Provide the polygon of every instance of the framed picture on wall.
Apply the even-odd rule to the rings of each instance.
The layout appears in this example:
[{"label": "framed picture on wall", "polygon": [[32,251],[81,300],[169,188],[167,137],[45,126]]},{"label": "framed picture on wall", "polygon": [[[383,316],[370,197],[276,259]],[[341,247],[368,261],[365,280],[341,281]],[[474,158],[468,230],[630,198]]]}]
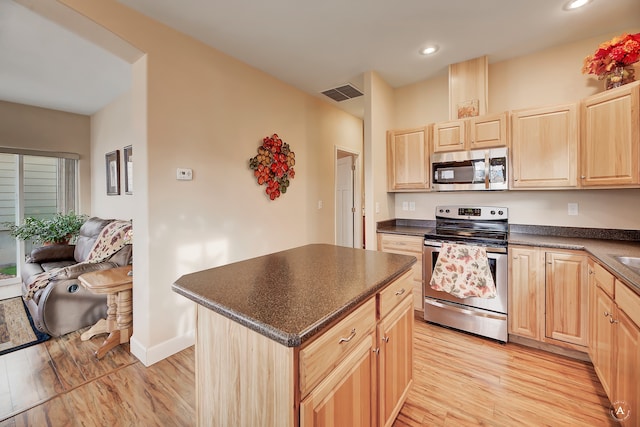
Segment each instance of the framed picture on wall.
[{"label": "framed picture on wall", "polygon": [[125,190],[125,194],[129,195],[133,194],[133,163],[132,146],[130,145],[124,148],[124,165],[125,169],[124,172]]},{"label": "framed picture on wall", "polygon": [[119,150],[114,151],[110,152],[105,155],[106,163],[106,177],[107,195],[120,195],[120,173]]}]

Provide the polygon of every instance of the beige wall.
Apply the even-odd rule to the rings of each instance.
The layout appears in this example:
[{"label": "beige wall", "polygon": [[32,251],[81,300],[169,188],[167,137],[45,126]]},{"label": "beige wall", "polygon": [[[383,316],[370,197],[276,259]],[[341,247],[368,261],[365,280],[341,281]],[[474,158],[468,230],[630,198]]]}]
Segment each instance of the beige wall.
[{"label": "beige wall", "polygon": [[365,243],[367,249],[376,249],[377,243],[375,232],[375,222],[394,218],[393,194],[387,192],[386,163],[386,130],[393,127],[394,108],[393,89],[375,72],[366,72],[365,77],[365,151],[364,157],[365,165],[364,171],[365,175]]},{"label": "beige wall", "polygon": [[[510,223],[566,226],[640,229],[640,189],[623,190],[535,191],[432,193],[396,194],[394,202],[396,218],[434,219],[435,205],[444,204],[485,204],[506,206],[510,208]],[[581,70],[584,57],[593,53],[599,44],[623,32],[639,32],[640,28],[624,29],[585,40],[560,46],[511,60],[489,65],[489,112],[496,112],[570,102],[576,102],[583,98],[603,90],[603,82],[592,76],[582,75]],[[429,123],[448,120],[448,96],[446,75],[434,78],[395,90],[395,129],[416,127]],[[568,216],[567,203],[579,203],[579,216]],[[416,211],[402,211],[402,204],[413,200],[416,204]]]},{"label": "beige wall", "polygon": [[[131,349],[144,363],[150,364],[192,343],[194,313],[193,304],[171,291],[171,284],[182,274],[312,242],[333,242],[334,145],[362,151],[362,121],[192,39],[110,0],[87,2],[80,0],[62,0],[66,4],[112,31],[145,53],[144,65],[134,64],[133,94],[146,91],[146,106],[137,105],[138,95],[134,95],[134,116],[146,109],[133,124],[134,128],[145,120],[147,129],[134,129],[135,187],[133,214],[135,234],[134,266],[134,333]],[[296,155],[296,174],[287,193],[275,201],[269,201],[248,167],[248,159],[255,155],[262,138],[275,132],[290,144]],[[176,181],[176,167],[193,168],[193,181]],[[138,161],[146,171],[146,182],[138,183]],[[143,77],[138,76],[136,70],[139,66],[147,69]],[[324,200],[324,209],[317,210],[317,200]]]},{"label": "beige wall", "polygon": [[91,195],[90,126],[90,118],[86,116],[8,102],[0,101],[0,146],[55,152],[64,152],[75,153],[80,156],[79,165],[79,199],[80,203],[79,212],[89,214],[91,210]]},{"label": "beige wall", "polygon": [[[124,147],[135,143],[132,120],[132,92],[128,91],[99,112],[91,116],[91,149],[92,155],[91,162],[94,173],[92,183],[92,215],[104,218],[129,219],[133,218],[133,196],[125,194],[125,178]],[[120,171],[120,195],[106,196],[106,167],[105,154],[119,149]]]}]

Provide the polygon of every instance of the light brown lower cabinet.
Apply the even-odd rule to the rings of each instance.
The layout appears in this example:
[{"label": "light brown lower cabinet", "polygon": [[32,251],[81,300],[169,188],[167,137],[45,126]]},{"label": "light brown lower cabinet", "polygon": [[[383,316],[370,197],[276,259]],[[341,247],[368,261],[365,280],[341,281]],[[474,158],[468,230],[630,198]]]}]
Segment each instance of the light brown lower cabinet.
[{"label": "light brown lower cabinet", "polygon": [[545,336],[547,341],[567,343],[582,347],[586,352],[588,341],[588,256],[582,253],[566,251],[560,252],[547,250],[546,255],[545,282]]},{"label": "light brown lower cabinet", "polygon": [[640,297],[596,262],[591,260],[589,265],[590,307],[590,316],[589,353],[597,375],[611,402],[612,413],[626,427],[636,427],[640,426],[640,362]]},{"label": "light brown lower cabinet", "polygon": [[380,321],[378,328],[379,363],[378,380],[379,398],[378,402],[379,412],[379,426],[391,426],[400,411],[413,382],[413,326],[414,320],[412,299],[409,295],[397,307]]},{"label": "light brown lower cabinet", "polygon": [[611,396],[613,390],[611,386],[614,373],[613,368],[614,335],[612,330],[614,326],[610,323],[611,317],[614,312],[614,302],[601,288],[596,286],[593,292],[595,300],[593,307],[594,310],[591,316],[591,359],[596,372],[607,395]]},{"label": "light brown lower cabinet", "polygon": [[417,261],[412,268],[414,306],[414,310],[420,311],[424,311],[423,280],[423,246],[424,238],[420,236],[404,235],[388,233],[377,233],[377,249],[383,252],[414,256],[416,257]]},{"label": "light brown lower cabinet", "polygon": [[300,426],[339,426],[337,425],[366,427],[372,425],[376,415],[376,402],[374,382],[375,378],[376,357],[374,349],[375,334],[370,334],[316,387],[310,393],[300,404]]},{"label": "light brown lower cabinet", "polygon": [[545,282],[544,267],[544,250],[536,247],[524,247],[514,246],[509,248],[509,267],[508,296],[509,306],[508,325],[509,333],[538,341],[541,341],[544,334],[544,290]]},{"label": "light brown lower cabinet", "polygon": [[[622,408],[627,411],[629,418],[623,421],[623,425],[626,427],[632,426],[636,427],[640,426],[640,417],[638,413],[640,410],[640,328],[623,311],[619,310],[617,315],[616,348],[615,375],[613,401],[614,408],[617,412]],[[621,413],[617,415],[619,419],[624,419],[626,415]]]},{"label": "light brown lower cabinet", "polygon": [[[302,399],[300,406],[300,423],[301,427],[316,426],[389,426],[393,424],[406,398],[413,381],[413,304],[411,275],[410,271],[385,289],[359,309],[362,313],[354,312],[351,316],[362,325],[350,330],[355,332],[348,343],[354,347],[335,364],[336,356],[339,352],[340,340],[350,339],[346,337],[338,339],[340,333],[334,337],[332,330],[328,331],[300,351],[300,384]],[[377,305],[378,320],[375,332],[359,338],[358,329],[367,329],[370,309],[366,307],[374,301]],[[322,380],[307,393],[308,386],[316,381],[305,379],[318,376],[313,372],[322,374]]]},{"label": "light brown lower cabinet", "polygon": [[197,304],[196,353],[196,398],[197,426],[276,425],[280,427],[311,426],[380,426],[392,424],[406,398],[413,379],[413,303],[411,271],[408,271],[354,309],[345,317],[300,347],[287,347],[271,339],[205,307]]},{"label": "light brown lower cabinet", "polygon": [[582,251],[556,250],[546,250],[540,247],[514,246],[509,247],[509,334],[518,336],[583,352],[587,352],[588,330],[588,282],[587,257]]}]

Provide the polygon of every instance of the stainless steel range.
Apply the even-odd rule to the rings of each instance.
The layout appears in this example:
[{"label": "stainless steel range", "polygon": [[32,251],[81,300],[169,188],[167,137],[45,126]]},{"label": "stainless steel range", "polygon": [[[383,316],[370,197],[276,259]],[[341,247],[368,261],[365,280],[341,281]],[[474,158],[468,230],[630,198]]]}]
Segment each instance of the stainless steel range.
[{"label": "stainless steel range", "polygon": [[[424,319],[428,321],[501,341],[507,343],[507,277],[508,273],[507,258],[508,223],[508,209],[503,207],[471,206],[437,206],[436,211],[436,226],[434,232],[425,235],[423,254],[423,272],[425,301],[424,306]],[[448,293],[432,289],[429,284],[443,242],[485,247],[490,268],[496,287],[496,298],[485,298],[473,297],[461,299]]]}]

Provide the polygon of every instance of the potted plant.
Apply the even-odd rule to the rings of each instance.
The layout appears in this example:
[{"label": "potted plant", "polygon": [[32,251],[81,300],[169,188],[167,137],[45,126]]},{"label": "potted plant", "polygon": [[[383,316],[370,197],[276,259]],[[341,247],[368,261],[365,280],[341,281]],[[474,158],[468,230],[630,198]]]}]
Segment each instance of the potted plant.
[{"label": "potted plant", "polygon": [[22,225],[18,225],[6,223],[12,236],[21,240],[30,240],[35,243],[50,244],[67,244],[70,240],[77,235],[81,227],[87,219],[87,215],[78,215],[73,212],[66,213],[68,214],[56,213],[53,218],[42,219],[31,217],[27,217]]}]

